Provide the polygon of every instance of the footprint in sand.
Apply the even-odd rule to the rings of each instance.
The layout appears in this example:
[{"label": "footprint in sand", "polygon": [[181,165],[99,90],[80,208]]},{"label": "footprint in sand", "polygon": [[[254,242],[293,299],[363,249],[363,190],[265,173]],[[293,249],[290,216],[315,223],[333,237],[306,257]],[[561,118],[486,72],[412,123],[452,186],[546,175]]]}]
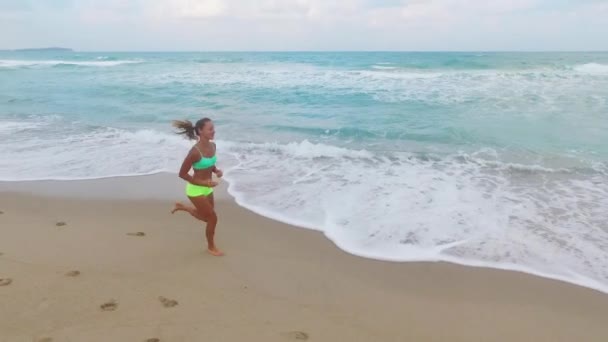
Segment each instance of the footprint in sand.
[{"label": "footprint in sand", "polygon": [[290,338],[288,339],[303,340],[307,340],[309,339],[309,335],[305,332],[301,331],[292,331],[281,334],[285,337]]},{"label": "footprint in sand", "polygon": [[80,271],[76,270],[68,272],[65,275],[69,277],[76,277],[80,275]]},{"label": "footprint in sand", "polygon": [[12,279],[10,278],[0,278],[0,286],[7,286],[11,284],[12,283]]},{"label": "footprint in sand", "polygon": [[0,211],[0,215],[3,214],[5,213],[2,211]]},{"label": "footprint in sand", "polygon": [[36,342],[51,342],[54,340],[50,337],[46,337],[36,340]]},{"label": "footprint in sand", "polygon": [[144,232],[136,232],[132,233],[127,233],[127,235],[131,236],[135,236],[142,237],[146,235]]},{"label": "footprint in sand", "polygon": [[161,296],[157,298],[159,299],[159,300],[165,308],[167,308],[174,307],[178,305],[178,302],[175,300],[169,299]]},{"label": "footprint in sand", "polygon": [[66,222],[60,221],[61,222],[56,222],[56,223],[55,225],[59,227],[64,226],[68,225],[67,224]]},{"label": "footprint in sand", "polygon": [[100,309],[104,311],[113,311],[117,309],[118,305],[114,300],[111,300],[107,302],[101,305],[100,304]]},{"label": "footprint in sand", "polygon": [[160,342],[160,339],[156,338],[148,338],[150,339],[146,339],[145,342]]}]

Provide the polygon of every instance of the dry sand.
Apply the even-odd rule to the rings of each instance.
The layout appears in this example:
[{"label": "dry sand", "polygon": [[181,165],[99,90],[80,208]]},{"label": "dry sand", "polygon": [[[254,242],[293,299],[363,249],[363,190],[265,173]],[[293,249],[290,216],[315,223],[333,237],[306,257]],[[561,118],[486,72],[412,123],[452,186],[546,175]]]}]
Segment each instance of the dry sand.
[{"label": "dry sand", "polygon": [[[515,272],[466,267],[443,263],[394,263],[369,260],[347,254],[338,249],[320,233],[293,227],[261,217],[238,206],[220,189],[217,204],[219,219],[217,243],[226,253],[226,257],[216,258],[204,253],[204,226],[183,212],[171,216],[172,197],[180,197],[183,186],[178,180],[164,181],[165,200],[156,186],[160,180],[156,176],[70,182],[0,183],[0,278],[12,280],[6,286],[0,281],[0,341],[84,341],[206,341],[570,341],[608,341],[608,295],[586,288]],[[27,194],[32,188],[43,195]]]}]

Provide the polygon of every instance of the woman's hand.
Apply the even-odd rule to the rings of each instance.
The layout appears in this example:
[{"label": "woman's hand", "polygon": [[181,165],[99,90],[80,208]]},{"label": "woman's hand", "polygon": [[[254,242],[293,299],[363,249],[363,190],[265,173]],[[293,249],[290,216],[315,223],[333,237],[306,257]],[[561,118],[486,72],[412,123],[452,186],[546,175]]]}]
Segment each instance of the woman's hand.
[{"label": "woman's hand", "polygon": [[221,169],[217,169],[217,167],[214,171],[217,177],[220,178],[223,176],[223,171]]}]

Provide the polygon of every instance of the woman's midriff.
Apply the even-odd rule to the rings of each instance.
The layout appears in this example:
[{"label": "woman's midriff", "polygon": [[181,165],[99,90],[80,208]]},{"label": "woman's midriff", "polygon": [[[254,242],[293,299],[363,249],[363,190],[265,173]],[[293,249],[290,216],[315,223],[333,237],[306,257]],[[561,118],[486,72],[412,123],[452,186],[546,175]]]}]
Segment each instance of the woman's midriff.
[{"label": "woman's midriff", "polygon": [[199,182],[203,183],[203,184],[212,180],[212,173],[211,169],[206,169],[202,170],[195,170],[193,176],[195,182]]}]

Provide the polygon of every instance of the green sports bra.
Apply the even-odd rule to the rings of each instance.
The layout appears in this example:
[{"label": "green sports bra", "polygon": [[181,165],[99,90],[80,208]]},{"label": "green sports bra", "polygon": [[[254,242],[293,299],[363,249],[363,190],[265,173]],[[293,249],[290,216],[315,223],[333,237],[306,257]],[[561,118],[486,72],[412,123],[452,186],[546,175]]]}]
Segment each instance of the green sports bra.
[{"label": "green sports bra", "polygon": [[201,155],[201,159],[194,163],[193,164],[193,168],[198,170],[199,169],[206,169],[214,166],[217,160],[217,157],[214,153],[214,156],[210,157],[205,157],[195,144],[194,148],[195,147],[200,154]]}]

